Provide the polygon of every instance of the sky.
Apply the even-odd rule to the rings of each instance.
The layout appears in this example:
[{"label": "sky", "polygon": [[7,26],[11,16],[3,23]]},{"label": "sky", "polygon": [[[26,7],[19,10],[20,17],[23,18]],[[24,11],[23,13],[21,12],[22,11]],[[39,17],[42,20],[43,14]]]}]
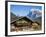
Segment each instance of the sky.
[{"label": "sky", "polygon": [[37,9],[42,10],[42,6],[34,6],[22,5],[10,5],[10,11],[13,13],[17,16],[26,16],[29,12],[31,9]]}]

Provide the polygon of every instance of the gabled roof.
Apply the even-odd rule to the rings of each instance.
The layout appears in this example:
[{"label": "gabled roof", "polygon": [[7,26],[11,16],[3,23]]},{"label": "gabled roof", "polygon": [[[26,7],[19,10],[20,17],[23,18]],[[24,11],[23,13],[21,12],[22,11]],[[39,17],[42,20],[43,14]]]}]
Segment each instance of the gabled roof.
[{"label": "gabled roof", "polygon": [[10,23],[12,23],[23,18],[25,18],[33,22],[35,22],[33,20],[26,16],[15,20]]}]

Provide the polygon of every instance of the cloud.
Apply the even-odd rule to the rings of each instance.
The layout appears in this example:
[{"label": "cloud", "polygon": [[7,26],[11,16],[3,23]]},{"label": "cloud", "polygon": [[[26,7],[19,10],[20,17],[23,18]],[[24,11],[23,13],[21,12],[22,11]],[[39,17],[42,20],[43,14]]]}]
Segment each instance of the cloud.
[{"label": "cloud", "polygon": [[30,11],[33,13],[31,14],[36,14],[36,17],[38,17],[42,15],[42,11],[39,9],[32,8]]}]

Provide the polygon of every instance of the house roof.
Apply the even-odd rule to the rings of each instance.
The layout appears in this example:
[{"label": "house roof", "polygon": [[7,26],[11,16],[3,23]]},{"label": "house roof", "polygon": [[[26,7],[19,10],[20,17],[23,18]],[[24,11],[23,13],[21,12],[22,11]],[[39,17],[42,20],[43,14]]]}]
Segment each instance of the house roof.
[{"label": "house roof", "polygon": [[15,20],[10,23],[12,23],[23,18],[25,18],[33,22],[35,22],[33,20],[26,16]]}]

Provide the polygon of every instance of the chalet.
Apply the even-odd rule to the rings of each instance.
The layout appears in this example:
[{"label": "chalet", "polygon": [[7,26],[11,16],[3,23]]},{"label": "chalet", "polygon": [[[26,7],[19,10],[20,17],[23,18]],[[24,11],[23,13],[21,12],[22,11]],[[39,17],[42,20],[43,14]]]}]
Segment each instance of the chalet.
[{"label": "chalet", "polygon": [[30,27],[31,30],[31,27],[37,29],[38,29],[37,26],[38,28],[38,23],[33,22],[32,20],[26,17],[22,17],[24,18],[20,18],[16,20],[15,20],[12,22],[11,23],[12,26],[14,26],[12,32],[13,30],[16,31],[22,31],[27,29],[27,31]]},{"label": "chalet", "polygon": [[23,18],[17,20],[11,23],[11,24],[15,24],[14,25],[19,27],[20,25],[20,27],[25,26],[30,26],[33,22],[29,19],[27,17],[23,17]]}]

